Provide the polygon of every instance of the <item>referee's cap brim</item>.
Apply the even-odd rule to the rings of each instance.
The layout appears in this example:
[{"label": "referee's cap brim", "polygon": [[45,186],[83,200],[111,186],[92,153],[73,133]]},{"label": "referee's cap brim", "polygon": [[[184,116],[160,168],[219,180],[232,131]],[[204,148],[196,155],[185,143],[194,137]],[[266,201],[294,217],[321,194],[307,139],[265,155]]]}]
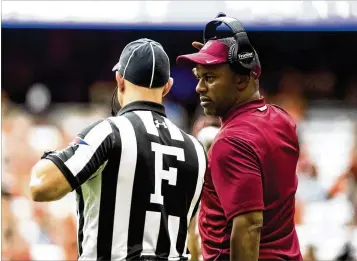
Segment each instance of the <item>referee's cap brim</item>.
[{"label": "referee's cap brim", "polygon": [[117,64],[116,63],[112,69],[113,72],[118,71],[119,71],[121,67],[120,60]]}]

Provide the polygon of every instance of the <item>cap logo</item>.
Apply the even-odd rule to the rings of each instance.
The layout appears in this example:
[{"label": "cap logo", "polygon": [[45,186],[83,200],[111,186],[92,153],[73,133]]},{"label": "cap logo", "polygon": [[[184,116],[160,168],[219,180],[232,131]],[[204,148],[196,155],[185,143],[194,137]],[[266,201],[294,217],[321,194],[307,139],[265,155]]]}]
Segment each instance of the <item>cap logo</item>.
[{"label": "cap logo", "polygon": [[207,64],[216,62],[218,60],[206,60],[206,62]]},{"label": "cap logo", "polygon": [[251,52],[246,53],[238,54],[238,56],[239,60],[241,60],[253,58],[253,53]]}]

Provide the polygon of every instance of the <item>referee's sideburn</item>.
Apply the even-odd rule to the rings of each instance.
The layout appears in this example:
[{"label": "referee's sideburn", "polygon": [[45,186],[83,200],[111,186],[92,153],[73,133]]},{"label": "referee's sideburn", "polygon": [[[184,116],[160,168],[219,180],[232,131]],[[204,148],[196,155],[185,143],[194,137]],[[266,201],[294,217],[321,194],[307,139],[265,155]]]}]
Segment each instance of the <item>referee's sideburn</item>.
[{"label": "referee's sideburn", "polygon": [[78,260],[153,260],[164,259],[187,260],[189,256],[187,245],[187,230],[197,210],[202,191],[204,175],[207,167],[206,155],[203,147],[197,140],[180,129],[166,117],[165,108],[162,104],[163,98],[170,90],[174,81],[170,76],[170,61],[161,44],[145,38],[129,43],[123,50],[118,63],[113,68],[117,85],[113,98],[112,109],[112,116],[98,121],[82,130],[65,149],[59,150],[49,150],[45,152],[38,163],[32,169],[30,185],[31,195],[34,201],[45,202],[58,200],[70,192],[75,191],[78,217],[77,222]]}]

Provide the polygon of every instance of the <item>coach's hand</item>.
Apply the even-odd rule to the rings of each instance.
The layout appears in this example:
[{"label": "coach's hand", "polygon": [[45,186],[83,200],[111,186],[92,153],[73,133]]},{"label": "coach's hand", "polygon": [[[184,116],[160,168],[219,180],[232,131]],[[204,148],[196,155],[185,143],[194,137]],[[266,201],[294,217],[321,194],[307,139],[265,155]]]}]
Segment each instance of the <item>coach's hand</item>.
[{"label": "coach's hand", "polygon": [[204,44],[196,41],[195,40],[192,44],[193,47],[199,50],[203,48],[202,47],[204,46]]}]

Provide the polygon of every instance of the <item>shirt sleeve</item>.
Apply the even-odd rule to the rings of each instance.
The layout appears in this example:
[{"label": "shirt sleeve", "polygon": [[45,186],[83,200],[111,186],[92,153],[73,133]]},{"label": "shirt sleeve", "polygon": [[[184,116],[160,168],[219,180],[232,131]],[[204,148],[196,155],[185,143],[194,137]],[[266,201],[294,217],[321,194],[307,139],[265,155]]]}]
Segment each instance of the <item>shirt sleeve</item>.
[{"label": "shirt sleeve", "polygon": [[229,220],[238,215],[246,212],[263,210],[264,208],[262,181],[260,166],[258,157],[249,145],[244,141],[237,139],[224,138],[217,141],[212,149],[211,163],[211,173],[214,186],[223,209],[228,220]]},{"label": "shirt sleeve", "polygon": [[108,158],[108,155],[114,147],[114,136],[112,127],[109,121],[105,120],[94,123],[78,134],[74,141],[69,144],[68,147],[62,150],[54,151],[53,153],[47,154],[44,158],[51,160],[59,168],[70,184],[73,190],[77,188],[85,182],[105,163]]}]

